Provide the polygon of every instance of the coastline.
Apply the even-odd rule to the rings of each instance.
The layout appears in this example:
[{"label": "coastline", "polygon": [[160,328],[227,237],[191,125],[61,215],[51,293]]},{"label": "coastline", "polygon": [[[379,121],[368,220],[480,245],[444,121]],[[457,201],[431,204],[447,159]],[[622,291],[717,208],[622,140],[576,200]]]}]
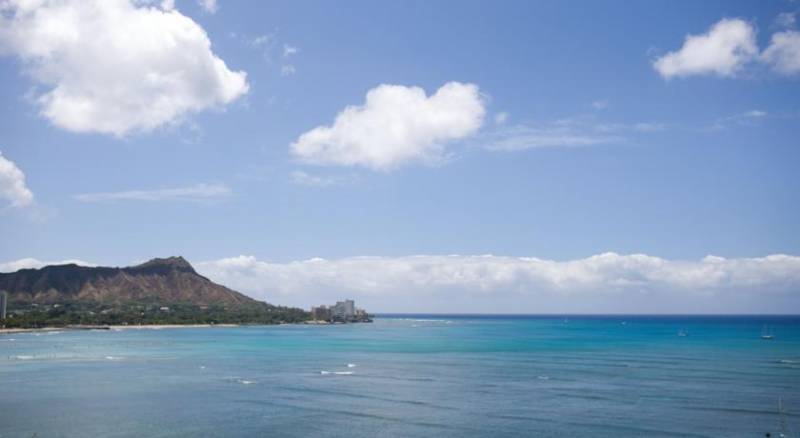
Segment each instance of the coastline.
[{"label": "coastline", "polygon": [[[21,328],[0,328],[0,336],[10,334],[42,332],[92,330],[111,330],[115,331],[126,330],[155,330],[168,329],[191,328],[229,328],[245,326],[250,324],[148,324],[144,325],[75,325],[59,327]],[[351,324],[353,323],[308,320],[294,323],[282,323],[274,325],[332,325]]]},{"label": "coastline", "polygon": [[9,334],[39,332],[47,332],[71,330],[112,330],[116,331],[123,330],[156,330],[165,329],[188,328],[216,328],[214,327],[226,328],[239,327],[239,324],[155,324],[151,325],[121,325],[87,326],[44,327],[42,328],[0,328],[0,335]]}]

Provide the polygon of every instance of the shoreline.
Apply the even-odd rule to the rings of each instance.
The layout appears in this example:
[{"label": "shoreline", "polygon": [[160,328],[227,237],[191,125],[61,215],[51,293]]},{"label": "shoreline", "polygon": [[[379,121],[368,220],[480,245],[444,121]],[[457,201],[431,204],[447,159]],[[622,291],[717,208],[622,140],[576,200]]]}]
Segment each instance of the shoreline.
[{"label": "shoreline", "polygon": [[135,325],[75,325],[59,327],[55,326],[51,327],[29,328],[0,328],[0,336],[9,334],[41,332],[95,330],[111,330],[115,331],[126,330],[155,330],[168,329],[191,328],[227,328],[242,327],[252,325],[273,325],[277,326],[284,325],[340,325],[358,323],[364,322],[334,322],[309,320],[295,323],[263,324],[157,324]]},{"label": "shoreline", "polygon": [[149,325],[125,325],[77,326],[52,327],[32,328],[0,328],[0,335],[21,333],[42,332],[65,331],[96,330],[112,330],[116,331],[123,330],[156,330],[165,329],[188,328],[229,328],[242,326],[239,324],[153,324]]}]

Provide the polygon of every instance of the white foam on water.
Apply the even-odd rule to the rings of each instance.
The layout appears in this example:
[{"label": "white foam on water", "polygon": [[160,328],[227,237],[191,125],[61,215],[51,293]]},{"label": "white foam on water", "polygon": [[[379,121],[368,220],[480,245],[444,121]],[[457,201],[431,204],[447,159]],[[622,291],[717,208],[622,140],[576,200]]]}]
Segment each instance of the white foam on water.
[{"label": "white foam on water", "polygon": [[545,375],[541,375],[537,377],[540,380],[549,380],[550,378],[550,377]]},{"label": "white foam on water", "polygon": [[31,360],[35,358],[34,356],[30,355],[18,355],[13,357],[16,359],[19,360]]},{"label": "white foam on water", "polygon": [[333,373],[333,374],[340,375],[351,375],[355,373],[352,371],[338,371]]},{"label": "white foam on water", "polygon": [[105,359],[110,360],[121,360],[122,358],[123,357],[115,356],[105,356]]},{"label": "white foam on water", "polygon": [[353,368],[357,366],[357,365],[352,363],[348,363],[347,366],[349,368]]},{"label": "white foam on water", "polygon": [[248,385],[256,383],[255,381],[245,380],[246,379],[241,379],[240,378],[239,383],[246,385]]},{"label": "white foam on water", "polygon": [[329,371],[322,370],[321,372],[320,370],[320,374],[323,375],[327,375],[332,373]]}]

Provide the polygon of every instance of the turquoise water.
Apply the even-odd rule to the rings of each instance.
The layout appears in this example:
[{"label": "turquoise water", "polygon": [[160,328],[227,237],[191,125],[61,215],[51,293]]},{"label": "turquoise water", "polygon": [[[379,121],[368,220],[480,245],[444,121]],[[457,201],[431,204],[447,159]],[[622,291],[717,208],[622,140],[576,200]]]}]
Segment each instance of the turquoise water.
[{"label": "turquoise water", "polygon": [[[52,334],[37,333],[0,335],[0,437],[18,437],[251,436],[303,437],[312,436],[445,436],[638,436],[757,437],[787,429],[797,437],[800,427],[800,317],[469,317],[409,315],[377,318],[374,324],[104,331],[68,331]],[[776,339],[761,340],[763,324],[768,324]],[[782,398],[785,414],[778,414],[778,398]],[[689,336],[676,336],[683,329]]]}]

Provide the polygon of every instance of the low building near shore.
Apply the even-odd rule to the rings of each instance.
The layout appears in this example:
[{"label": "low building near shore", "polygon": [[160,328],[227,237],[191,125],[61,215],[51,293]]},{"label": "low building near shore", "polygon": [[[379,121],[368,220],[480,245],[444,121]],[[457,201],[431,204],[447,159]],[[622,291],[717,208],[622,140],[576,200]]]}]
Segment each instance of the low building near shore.
[{"label": "low building near shore", "polygon": [[341,323],[362,322],[372,322],[370,316],[364,309],[356,308],[353,300],[338,301],[336,304],[328,306],[324,305],[312,307],[310,312],[315,322]]}]

